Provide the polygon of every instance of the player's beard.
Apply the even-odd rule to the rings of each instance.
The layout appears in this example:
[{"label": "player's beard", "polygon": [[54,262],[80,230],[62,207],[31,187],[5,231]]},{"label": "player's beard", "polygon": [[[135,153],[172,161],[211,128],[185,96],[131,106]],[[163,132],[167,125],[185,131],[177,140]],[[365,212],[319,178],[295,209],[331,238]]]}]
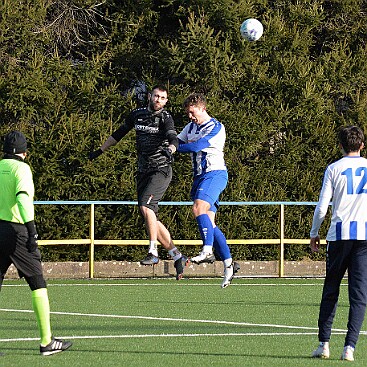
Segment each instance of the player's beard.
[{"label": "player's beard", "polygon": [[149,102],[149,109],[153,112],[157,112],[161,111],[164,107],[161,103],[152,101],[151,99]]}]

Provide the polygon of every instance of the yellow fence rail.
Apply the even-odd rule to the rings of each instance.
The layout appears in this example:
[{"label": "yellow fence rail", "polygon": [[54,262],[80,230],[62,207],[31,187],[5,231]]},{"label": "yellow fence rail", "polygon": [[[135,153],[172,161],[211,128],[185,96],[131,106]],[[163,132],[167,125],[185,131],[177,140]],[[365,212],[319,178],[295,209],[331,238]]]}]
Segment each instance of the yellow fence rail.
[{"label": "yellow fence rail", "polygon": [[[62,245],[89,245],[89,277],[94,278],[94,254],[95,246],[108,245],[124,246],[125,245],[147,245],[147,239],[137,240],[123,239],[119,240],[95,239],[95,205],[137,205],[137,201],[36,201],[34,205],[86,205],[90,207],[90,223],[89,238],[83,239],[39,240],[39,245],[43,246]],[[315,206],[317,202],[221,202],[220,205],[251,206],[274,205],[279,207],[279,238],[271,239],[227,239],[228,245],[254,245],[258,244],[265,245],[279,245],[278,272],[278,277],[284,277],[284,246],[287,244],[308,244],[310,239],[289,239],[285,238],[285,206],[297,206],[308,205]],[[175,245],[202,245],[201,240],[175,240]],[[161,202],[160,205],[192,205],[192,202]],[[325,240],[320,243],[326,244]]]}]

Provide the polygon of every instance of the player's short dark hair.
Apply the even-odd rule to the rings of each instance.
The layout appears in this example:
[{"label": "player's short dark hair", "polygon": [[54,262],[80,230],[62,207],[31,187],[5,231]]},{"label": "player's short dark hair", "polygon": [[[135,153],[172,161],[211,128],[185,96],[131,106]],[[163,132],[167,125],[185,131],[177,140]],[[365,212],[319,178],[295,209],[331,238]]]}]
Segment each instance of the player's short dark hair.
[{"label": "player's short dark hair", "polygon": [[362,144],[364,144],[365,140],[364,134],[361,128],[360,128],[356,126],[345,126],[340,128],[338,135],[338,139],[345,153],[355,152],[359,150],[360,150]]},{"label": "player's short dark hair", "polygon": [[155,89],[156,91],[156,89],[161,91],[169,93],[168,92],[168,91],[166,87],[162,84],[157,84],[153,86],[150,93],[152,93]]},{"label": "player's short dark hair", "polygon": [[200,93],[192,93],[184,100],[183,104],[183,108],[186,109],[190,106],[196,106],[200,105],[206,107],[207,103],[206,99],[204,95]]}]

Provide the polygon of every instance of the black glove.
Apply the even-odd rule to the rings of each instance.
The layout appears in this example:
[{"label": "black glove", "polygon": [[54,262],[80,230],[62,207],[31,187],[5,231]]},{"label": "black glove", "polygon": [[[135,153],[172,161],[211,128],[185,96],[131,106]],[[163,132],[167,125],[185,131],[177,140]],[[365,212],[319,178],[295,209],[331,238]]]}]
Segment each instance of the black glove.
[{"label": "black glove", "polygon": [[167,147],[168,148],[163,148],[162,151],[161,151],[164,156],[167,157],[168,161],[168,163],[173,163],[174,159],[173,154],[171,149]]},{"label": "black glove", "polygon": [[103,152],[100,148],[95,151],[89,153],[89,160],[91,160],[91,161],[95,159],[100,156]]},{"label": "black glove", "polygon": [[29,252],[33,252],[37,250],[38,246],[38,235],[37,233],[35,224],[33,220],[26,223],[25,224],[26,227],[28,231],[28,239],[26,245],[26,246]]}]

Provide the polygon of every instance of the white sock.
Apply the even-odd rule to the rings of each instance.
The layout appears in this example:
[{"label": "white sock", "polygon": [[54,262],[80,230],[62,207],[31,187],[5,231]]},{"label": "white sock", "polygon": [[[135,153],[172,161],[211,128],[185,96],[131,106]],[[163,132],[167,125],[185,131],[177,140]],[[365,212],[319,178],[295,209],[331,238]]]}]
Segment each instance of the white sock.
[{"label": "white sock", "polygon": [[181,253],[179,251],[175,246],[174,248],[168,251],[169,255],[171,256],[174,261],[175,261],[182,257]]},{"label": "white sock", "polygon": [[154,256],[158,257],[158,253],[156,241],[150,241],[149,253],[153,254]]},{"label": "white sock", "polygon": [[227,258],[229,259],[225,259],[223,262],[224,266],[224,268],[230,267],[232,264],[232,258]]},{"label": "white sock", "polygon": [[213,246],[211,245],[204,245],[203,248],[203,252],[206,253],[212,254],[213,252]]}]

